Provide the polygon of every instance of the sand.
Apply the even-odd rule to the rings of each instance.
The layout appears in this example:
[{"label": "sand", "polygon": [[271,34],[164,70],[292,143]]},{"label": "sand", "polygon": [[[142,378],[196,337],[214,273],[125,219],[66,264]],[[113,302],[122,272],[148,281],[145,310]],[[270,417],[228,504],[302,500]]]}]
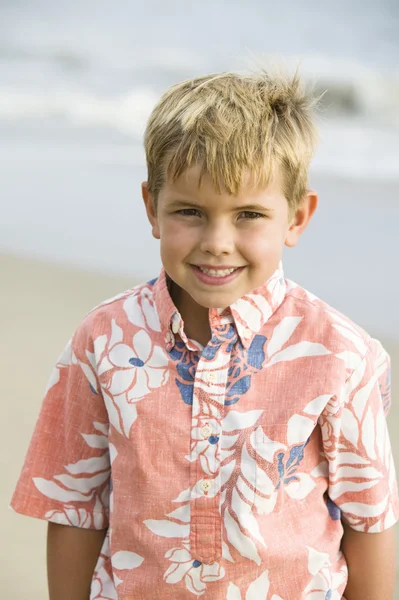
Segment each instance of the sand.
[{"label": "sand", "polygon": [[[1,288],[0,303],[1,335],[0,339],[2,374],[0,381],[1,400],[3,410],[1,446],[3,484],[0,489],[0,537],[2,541],[0,551],[0,574],[2,597],[8,600],[44,600],[47,596],[46,561],[46,522],[15,514],[7,508],[18,477],[33,430],[50,373],[59,355],[80,321],[88,311],[100,302],[135,285],[136,281],[127,277],[111,277],[96,273],[90,273],[57,265],[0,255],[0,274]],[[388,420],[395,460],[399,470],[399,400],[396,393]],[[399,344],[381,340],[391,354],[393,365],[393,382],[397,381],[399,373]],[[398,543],[399,539],[399,528],[396,528]],[[399,580],[396,597],[399,597]]]}]

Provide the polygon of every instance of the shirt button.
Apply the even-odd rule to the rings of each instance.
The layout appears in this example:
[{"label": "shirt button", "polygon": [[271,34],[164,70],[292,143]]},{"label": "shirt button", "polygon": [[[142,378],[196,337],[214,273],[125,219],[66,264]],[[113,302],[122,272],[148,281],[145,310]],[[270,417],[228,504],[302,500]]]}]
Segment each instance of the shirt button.
[{"label": "shirt button", "polygon": [[172,325],[172,329],[173,333],[177,334],[179,331],[180,327],[180,323],[178,322],[173,322]]},{"label": "shirt button", "polygon": [[208,383],[212,383],[216,382],[217,378],[216,374],[213,372],[208,372],[206,375],[206,381],[210,382]]},{"label": "shirt button", "polygon": [[248,339],[252,336],[252,333],[250,329],[246,328],[243,332],[243,336]]},{"label": "shirt button", "polygon": [[211,486],[211,483],[208,481],[206,480],[201,482],[200,486],[203,492],[208,492]]},{"label": "shirt button", "polygon": [[209,425],[205,425],[205,426],[201,428],[201,434],[204,438],[208,438],[212,433],[212,430],[210,426]]}]

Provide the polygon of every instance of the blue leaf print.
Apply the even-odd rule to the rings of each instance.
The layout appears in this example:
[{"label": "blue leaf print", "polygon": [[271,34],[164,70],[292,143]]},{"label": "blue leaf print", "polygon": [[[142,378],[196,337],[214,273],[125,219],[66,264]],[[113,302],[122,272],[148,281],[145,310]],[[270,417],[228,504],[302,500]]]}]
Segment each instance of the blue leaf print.
[{"label": "blue leaf print", "polygon": [[186,404],[191,405],[193,404],[193,385],[189,385],[181,383],[177,378],[175,381],[180,391],[181,396],[183,400]]},{"label": "blue leaf print", "polygon": [[309,438],[303,445],[295,446],[290,449],[290,453],[285,465],[284,464],[285,453],[281,452],[278,455],[278,464],[279,480],[276,486],[278,490],[281,484],[288,485],[292,481],[299,481],[295,474],[304,456],[304,449],[311,439]]},{"label": "blue leaf print", "polygon": [[230,340],[237,337],[235,329],[233,325],[229,324],[226,328],[226,326],[220,328],[216,328],[216,332],[218,333],[218,337],[219,339],[223,339],[223,341]]},{"label": "blue leaf print", "polygon": [[281,480],[284,476],[284,466],[283,461],[284,457],[284,453],[279,453],[278,456],[278,464],[279,480],[278,484],[276,487],[278,488],[280,485]]},{"label": "blue leaf print", "polygon": [[[218,352],[231,354],[231,365],[228,371],[225,405],[235,404],[251,387],[251,377],[256,371],[261,369],[265,356],[263,348],[267,338],[260,335],[254,337],[249,349],[245,352],[234,325],[230,323],[214,329],[214,335],[202,353],[202,357],[210,362],[214,360]],[[188,350],[183,342],[178,342],[169,352],[171,359],[175,362],[178,375],[176,381],[183,400],[186,404],[193,404],[193,388],[196,368],[199,360],[198,354]]]},{"label": "blue leaf print", "polygon": [[179,361],[182,355],[182,352],[179,352],[179,351],[175,345],[169,352],[169,354],[171,358],[173,361]]},{"label": "blue leaf print", "polygon": [[229,371],[225,405],[231,405],[237,402],[243,394],[249,390],[251,385],[251,377],[257,370],[262,368],[262,363],[265,357],[263,347],[267,339],[265,336],[256,336],[247,352],[245,352],[241,342],[238,338],[233,350],[231,359],[233,363]]},{"label": "blue leaf print", "polygon": [[284,480],[284,484],[288,485],[291,481],[299,481],[298,477],[294,476],[290,476],[292,477],[289,477],[285,479]]},{"label": "blue leaf print", "polygon": [[[286,464],[286,468],[288,468],[292,466],[298,466],[299,464],[303,458],[303,449],[306,444],[302,445],[291,448],[290,455],[289,459],[288,459]],[[293,462],[296,461],[296,464]]]},{"label": "blue leaf print", "polygon": [[249,365],[257,369],[261,369],[263,363],[265,359],[265,354],[263,349],[264,345],[267,340],[265,336],[260,335],[256,335],[247,351],[248,358],[247,361]]},{"label": "blue leaf print", "polygon": [[188,381],[193,383],[194,379],[192,374],[190,370],[192,366],[192,364],[185,364],[181,362],[176,365],[178,373],[183,380]]},{"label": "blue leaf print", "polygon": [[226,393],[227,396],[229,397],[237,395],[242,395],[246,393],[250,387],[251,379],[251,378],[248,374],[247,376],[243,377],[234,383]]},{"label": "blue leaf print", "polygon": [[[202,354],[203,357],[210,361],[214,359],[220,347],[220,343],[219,345],[210,345],[206,346]],[[213,341],[211,340],[210,344]]]}]

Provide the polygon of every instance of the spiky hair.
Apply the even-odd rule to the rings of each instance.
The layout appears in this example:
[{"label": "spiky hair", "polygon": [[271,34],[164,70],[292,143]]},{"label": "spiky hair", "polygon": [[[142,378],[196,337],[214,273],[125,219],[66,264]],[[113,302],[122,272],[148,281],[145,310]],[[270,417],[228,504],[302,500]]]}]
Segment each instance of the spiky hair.
[{"label": "spiky hair", "polygon": [[278,169],[281,179],[283,192],[291,210],[295,210],[308,188],[308,171],[317,138],[316,128],[313,121],[313,111],[319,99],[307,90],[297,71],[291,75],[281,70],[271,73],[262,70],[254,74],[222,73],[209,75],[182,82],[173,86],[163,95],[151,114],[146,129],[144,141],[148,172],[148,190],[156,202],[166,177],[176,180],[185,170],[194,165],[201,165],[200,183],[204,173],[209,174],[218,193],[224,190],[237,196],[249,172],[255,188],[267,187]]}]

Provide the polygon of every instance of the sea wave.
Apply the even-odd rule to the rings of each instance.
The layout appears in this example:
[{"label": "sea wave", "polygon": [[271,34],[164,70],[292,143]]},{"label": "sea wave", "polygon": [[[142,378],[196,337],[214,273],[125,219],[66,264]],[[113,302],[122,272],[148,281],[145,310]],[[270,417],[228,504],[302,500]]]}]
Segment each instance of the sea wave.
[{"label": "sea wave", "polygon": [[[287,60],[290,66],[299,65],[301,73],[318,94],[326,90],[318,117],[321,139],[313,165],[313,170],[362,178],[382,178],[399,179],[397,160],[399,153],[399,76],[393,72],[377,72],[358,63],[338,60],[330,61],[322,57],[311,55],[297,60],[293,57]],[[37,130],[50,134],[52,141],[62,145],[65,132],[72,124],[75,140],[84,143],[101,142],[105,149],[108,144],[113,162],[119,162],[115,157],[116,141],[123,138],[134,147],[142,146],[142,138],[147,120],[160,95],[155,85],[122,86],[125,92],[106,94],[92,88],[86,80],[66,83],[59,74],[51,81],[36,83],[31,76],[25,83],[8,81],[8,85],[0,87],[0,126],[11,135],[13,127],[19,138],[34,136]],[[171,80],[177,81],[187,65],[177,52],[171,51],[162,58],[176,76],[171,75]],[[156,81],[163,68],[154,53],[145,59],[154,65],[150,81]],[[90,64],[83,55],[66,53],[70,62],[77,65]],[[129,163],[129,156],[116,152],[122,164]],[[107,161],[107,151],[103,150],[104,161]],[[48,54],[49,61],[54,58],[54,54]],[[130,82],[135,80],[134,75],[129,77]],[[144,68],[145,58],[139,69]]]},{"label": "sea wave", "polygon": [[323,56],[312,55],[301,57],[301,71],[306,79],[314,84],[315,92],[325,93],[322,102],[323,111],[339,116],[362,116],[377,122],[385,122],[389,121],[399,125],[399,72],[380,68],[372,68],[355,60],[333,59],[328,59]]},{"label": "sea wave", "polygon": [[[3,43],[0,47],[0,63],[11,76],[6,79],[7,87],[0,88],[0,118],[25,118],[25,112],[32,118],[59,115],[92,121],[91,111],[86,108],[91,107],[99,122],[110,121],[110,112],[114,114],[115,125],[120,121],[117,115],[136,108],[143,101],[143,92],[148,98],[145,104],[154,105],[156,88],[159,96],[158,81],[172,83],[206,72],[244,65],[254,68],[274,63],[269,55],[244,59],[245,51],[229,65],[222,60],[172,48],[152,48],[142,52],[132,48],[126,54],[108,53],[65,46],[21,46]],[[326,116],[362,116],[377,122],[390,122],[399,125],[399,71],[386,68],[371,67],[356,60],[312,54],[297,56],[289,55],[276,61],[284,61],[291,70],[299,65],[301,74],[314,88],[316,94],[323,94],[321,109]],[[101,97],[91,86],[93,78],[102,82],[102,89],[115,89],[114,78],[118,78],[118,89],[127,90],[134,81],[136,86],[122,96]],[[38,88],[33,85],[34,77],[30,77],[31,89],[20,89],[21,74],[30,72],[40,74]],[[74,89],[72,80],[70,87],[62,89],[65,72],[78,71],[81,76],[75,82],[82,87]],[[144,73],[147,89],[139,89]],[[43,77],[48,80],[47,91],[43,87]],[[46,72],[45,65],[54,67]],[[16,76],[13,82],[13,72]]]},{"label": "sea wave", "polygon": [[34,90],[17,90],[10,88],[0,90],[0,121],[22,121],[44,119],[63,119],[83,128],[93,126],[111,128],[133,137],[140,137],[144,130],[146,121],[157,100],[157,96],[152,90],[144,88],[135,89],[130,92],[114,97],[102,97],[83,90],[62,89],[57,87],[53,89],[44,91]]}]

